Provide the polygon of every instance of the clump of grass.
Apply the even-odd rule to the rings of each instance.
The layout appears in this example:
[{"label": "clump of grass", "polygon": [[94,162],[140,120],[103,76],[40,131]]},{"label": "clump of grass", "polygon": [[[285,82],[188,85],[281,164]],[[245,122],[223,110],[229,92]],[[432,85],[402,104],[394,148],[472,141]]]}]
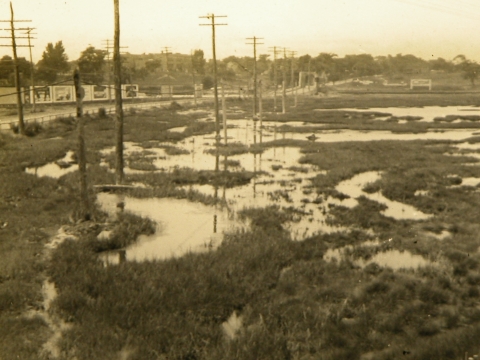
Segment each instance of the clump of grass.
[{"label": "clump of grass", "polygon": [[177,155],[186,155],[190,153],[188,150],[180,148],[173,146],[162,145],[161,147],[165,149],[165,153],[168,155],[174,156]]},{"label": "clump of grass", "polygon": [[[25,125],[25,135],[29,137],[31,137],[35,136],[40,133],[43,129],[43,127],[40,123],[34,122],[27,122]],[[10,127],[15,134],[17,134],[20,132],[19,125],[15,123],[15,124],[12,123],[11,125],[10,123]]]},{"label": "clump of grass", "polygon": [[105,108],[103,107],[99,107],[98,110],[97,115],[99,119],[103,119],[108,117],[107,112]]},{"label": "clump of grass", "polygon": [[117,219],[113,225],[113,229],[110,235],[107,239],[102,239],[100,240],[93,236],[90,237],[88,243],[93,251],[98,252],[109,250],[114,250],[124,248],[135,242],[139,235],[149,235],[154,234],[156,230],[156,226],[154,222],[148,218],[144,218],[127,212],[118,214]]}]

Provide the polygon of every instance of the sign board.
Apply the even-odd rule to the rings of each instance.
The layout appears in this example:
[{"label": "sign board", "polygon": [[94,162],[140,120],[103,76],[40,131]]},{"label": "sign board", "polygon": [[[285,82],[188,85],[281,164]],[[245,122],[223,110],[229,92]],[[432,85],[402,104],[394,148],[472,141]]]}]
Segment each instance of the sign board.
[{"label": "sign board", "polygon": [[56,102],[70,102],[74,100],[74,95],[75,91],[74,90],[74,86],[54,86],[53,89],[53,101]]},{"label": "sign board", "polygon": [[108,100],[108,91],[107,86],[99,85],[93,85],[92,88],[93,92],[92,96],[92,100],[96,101],[101,100]]},{"label": "sign board", "polygon": [[127,84],[126,85],[122,85],[122,97],[125,98],[134,98],[138,97],[138,93],[139,85]]},{"label": "sign board", "polygon": [[415,87],[420,87],[424,88],[428,87],[429,90],[431,90],[432,84],[432,80],[430,79],[411,79],[410,82],[410,89],[412,89]]},{"label": "sign board", "polygon": [[33,91],[31,91],[31,97],[35,96],[35,102],[38,103],[51,103],[52,101],[52,96],[51,98],[52,91],[52,87],[48,86],[44,86],[46,87],[34,87]]},{"label": "sign board", "polygon": [[83,93],[83,101],[91,101],[92,99],[92,86],[90,85],[82,85]]},{"label": "sign board", "polygon": [[161,85],[161,96],[164,97],[172,97],[173,93],[173,86],[169,85]]},{"label": "sign board", "polygon": [[195,84],[194,89],[196,98],[201,98],[203,95],[203,84]]}]

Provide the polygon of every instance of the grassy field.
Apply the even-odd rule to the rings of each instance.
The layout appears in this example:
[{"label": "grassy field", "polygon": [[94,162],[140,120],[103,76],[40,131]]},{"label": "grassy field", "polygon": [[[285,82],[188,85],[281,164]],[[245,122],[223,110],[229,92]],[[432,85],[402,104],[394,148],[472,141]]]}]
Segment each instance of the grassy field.
[{"label": "grassy field", "polygon": [[[331,206],[329,222],[351,230],[293,241],[283,225],[294,217],[291,211],[277,207],[246,209],[238,215],[251,219],[251,228],[226,234],[218,250],[159,261],[131,262],[105,267],[97,252],[133,243],[139,233],[151,233],[155,226],[148,220],[126,215],[109,224],[105,215],[95,208],[91,222],[77,222],[78,175],[74,172],[57,179],[38,178],[23,171],[28,166],[40,166],[63,157],[68,150],[76,150],[75,124],[66,118],[30,138],[2,134],[0,140],[0,253],[3,259],[0,265],[0,360],[48,358],[41,348],[53,333],[45,318],[27,312],[42,309],[41,283],[49,276],[59,292],[50,311],[71,325],[59,341],[60,359],[98,360],[111,359],[386,359],[462,359],[466,351],[478,351],[480,330],[480,235],[479,214],[480,194],[475,187],[451,187],[464,177],[480,177],[476,159],[465,156],[448,156],[455,141],[386,141],[331,143],[285,140],[267,142],[252,149],[237,143],[222,149],[222,155],[239,154],[279,146],[299,147],[303,155],[296,170],[302,171],[301,164],[312,164],[324,171],[312,179],[313,190],[326,198],[339,182],[366,171],[381,171],[383,176],[364,190],[371,193],[379,191],[389,199],[406,203],[434,216],[423,221],[395,220],[382,215],[382,206],[364,196],[355,207]],[[480,128],[478,122],[438,124],[410,121],[406,124],[376,121],[374,117],[336,112],[316,112],[312,109],[378,106],[479,105],[475,95],[349,95],[303,99],[301,105],[283,115],[267,115],[266,120],[322,122],[329,129],[384,130],[422,133],[432,128]],[[128,114],[125,125],[125,140],[141,144],[146,151],[168,141],[171,154],[182,153],[174,144],[192,135],[212,132],[215,124],[196,120],[201,114],[180,115],[174,110],[154,109]],[[125,176],[128,183],[144,183],[149,187],[128,192],[133,197],[179,197],[210,204],[216,199],[178,187],[185,184],[223,184],[236,187],[253,179],[249,172],[205,172],[178,168],[170,173],[145,173]],[[113,183],[113,174],[99,163],[114,164],[99,151],[114,145],[112,118],[90,117],[86,125],[90,185]],[[424,257],[430,264],[416,269],[393,270],[376,264],[358,265],[387,250],[407,251]],[[44,246],[62,224],[79,239],[66,241],[46,256]],[[235,311],[242,320],[242,327],[233,339],[226,336],[221,326]],[[343,259],[327,261],[325,252],[350,246]],[[133,153],[128,161],[147,171],[149,163],[140,161],[145,153]],[[96,237],[104,228],[115,229],[111,242],[100,242]],[[231,101],[230,105],[251,109],[248,101]],[[181,133],[164,131],[181,125],[188,127]],[[448,230],[449,236],[442,239],[434,236]],[[366,241],[379,239],[374,245],[365,245]],[[265,102],[267,112],[274,104]],[[90,188],[92,203],[96,193]]]}]

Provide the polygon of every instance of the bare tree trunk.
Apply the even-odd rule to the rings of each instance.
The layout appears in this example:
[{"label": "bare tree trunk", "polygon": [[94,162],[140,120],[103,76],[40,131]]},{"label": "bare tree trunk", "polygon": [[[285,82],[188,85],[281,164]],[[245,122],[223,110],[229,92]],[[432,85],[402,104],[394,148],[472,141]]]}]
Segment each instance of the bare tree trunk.
[{"label": "bare tree trunk", "polygon": [[84,128],[83,107],[82,100],[84,95],[81,86],[80,75],[78,69],[76,69],[73,76],[75,88],[76,100],[76,113],[78,132],[78,159],[80,179],[80,189],[81,211],[82,220],[90,220],[90,208],[88,196],[86,162],[86,153],[84,135]]},{"label": "bare tree trunk", "polygon": [[123,108],[122,103],[121,80],[121,70],[120,47],[120,31],[119,8],[119,0],[114,0],[115,23],[114,36],[114,55],[113,53],[114,68],[115,104],[116,113],[115,124],[116,146],[115,155],[116,153],[116,167],[115,171],[117,184],[122,184],[124,177],[123,141]]}]

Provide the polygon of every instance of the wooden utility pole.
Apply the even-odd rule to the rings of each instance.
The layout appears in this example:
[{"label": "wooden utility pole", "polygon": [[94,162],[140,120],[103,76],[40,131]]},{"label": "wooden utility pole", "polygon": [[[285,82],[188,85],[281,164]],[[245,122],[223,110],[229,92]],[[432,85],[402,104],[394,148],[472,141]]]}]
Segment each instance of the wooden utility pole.
[{"label": "wooden utility pole", "polygon": [[253,40],[253,42],[251,43],[246,43],[249,45],[253,45],[254,55],[253,79],[254,84],[253,89],[254,90],[253,97],[253,116],[255,119],[257,112],[257,80],[256,59],[256,46],[264,43],[258,43],[257,40],[261,40],[264,38],[258,38],[254,36],[253,38],[247,38],[247,40]]},{"label": "wooden utility pole", "polygon": [[84,95],[84,90],[81,86],[81,82],[79,70],[75,69],[73,76],[76,99],[76,113],[78,132],[78,160],[80,179],[80,189],[81,211],[83,220],[90,220],[90,209],[88,195],[86,164],[86,153],[84,135],[84,127],[83,106],[82,102]]},{"label": "wooden utility pole", "polygon": [[193,88],[194,104],[196,108],[197,106],[197,101],[196,86],[195,71],[194,60],[193,51],[191,51],[192,72]]},{"label": "wooden utility pole", "polygon": [[[111,93],[112,86],[111,85],[111,74],[110,53],[110,49],[114,50],[114,46],[110,43],[113,41],[109,39],[105,39],[104,42],[103,46],[105,46],[105,50],[107,57],[107,63],[106,61],[107,69],[107,80],[108,84],[107,88],[108,92],[108,101],[110,102],[113,98],[113,97]],[[118,48],[123,49],[128,48],[128,46],[121,46]]]},{"label": "wooden utility pole", "polygon": [[283,48],[284,57],[283,62],[283,73],[282,92],[282,113],[285,114],[286,112],[286,58],[287,60],[286,53],[286,48]]},{"label": "wooden utility pole", "polygon": [[164,47],[164,50],[166,51],[162,51],[162,55],[163,53],[165,56],[165,67],[164,69],[168,74],[169,70],[168,63],[169,65],[168,59],[168,55],[173,54],[169,51],[170,47]]},{"label": "wooden utility pole", "polygon": [[116,156],[116,167],[115,171],[116,179],[116,184],[122,184],[124,177],[123,141],[123,110],[121,84],[121,70],[120,47],[120,27],[119,4],[119,0],[114,0],[114,51],[113,53],[114,69],[115,105],[116,114],[115,123],[116,144],[116,148],[115,152]]},{"label": "wooden utility pole", "polygon": [[212,26],[212,45],[214,76],[214,101],[215,111],[216,129],[216,133],[217,145],[221,137],[220,136],[219,116],[218,93],[218,89],[217,68],[216,59],[215,36],[215,26],[224,25],[228,24],[215,23],[215,18],[224,18],[228,16],[216,16],[213,14],[208,14],[210,15],[198,17],[201,18],[205,18],[211,20],[211,24],[200,24],[200,26]]},{"label": "wooden utility pole", "polygon": [[[10,11],[11,15],[10,20],[0,20],[0,22],[6,22],[10,23],[10,28],[4,30],[8,30],[12,33],[10,35],[11,41],[11,45],[13,52],[14,71],[15,79],[15,84],[17,101],[18,117],[18,123],[19,131],[23,136],[25,133],[25,128],[22,99],[19,68],[17,53],[17,47],[26,47],[29,45],[17,45],[16,43],[15,30],[26,30],[25,28],[23,29],[19,28],[15,29],[14,22],[31,22],[31,20],[14,20],[14,13],[12,4],[10,1]],[[0,45],[3,46],[10,46],[8,45]]]},{"label": "wooden utility pole", "polygon": [[276,114],[277,106],[277,88],[278,84],[277,75],[276,57],[278,52],[276,46],[275,46],[270,49],[273,49],[274,59],[273,63],[274,77],[274,111]]},{"label": "wooden utility pole", "polygon": [[26,33],[28,37],[28,43],[30,59],[31,67],[31,83],[32,91],[31,96],[32,108],[32,112],[36,112],[36,98],[35,94],[34,73],[34,67],[33,62],[32,55],[31,34],[32,36],[31,31],[35,29],[33,28],[28,28],[27,32]]},{"label": "wooden utility pole", "polygon": [[290,63],[291,67],[291,69],[290,86],[292,87],[292,91],[293,91],[293,87],[295,87],[294,69],[294,56],[296,53],[296,51],[289,51],[290,53],[291,59]]}]

